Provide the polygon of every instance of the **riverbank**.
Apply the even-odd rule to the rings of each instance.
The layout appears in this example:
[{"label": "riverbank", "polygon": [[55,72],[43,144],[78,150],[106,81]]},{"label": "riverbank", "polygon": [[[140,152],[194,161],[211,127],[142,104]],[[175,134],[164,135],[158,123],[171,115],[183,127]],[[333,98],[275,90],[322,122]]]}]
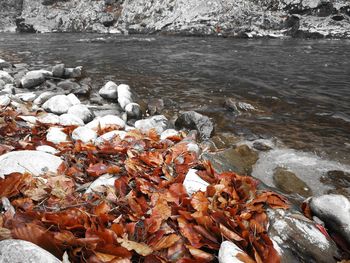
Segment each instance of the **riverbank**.
[{"label": "riverbank", "polygon": [[350,6],[346,0],[333,1],[329,0],[295,1],[289,0],[267,1],[256,0],[222,1],[217,0],[211,1],[197,0],[189,2],[180,0],[174,1],[156,1],[150,2],[143,0],[122,1],[92,0],[83,1],[79,0],[62,1],[58,0],[42,1],[18,0],[10,2],[4,0],[0,2],[0,31],[7,32],[28,32],[32,33],[63,32],[86,32],[124,34],[161,34],[189,36],[217,36],[243,38],[257,38],[266,37],[281,38],[285,37],[308,38],[350,38],[349,14]]},{"label": "riverbank", "polygon": [[[1,60],[1,136],[1,190],[4,213],[2,219],[2,239],[11,237],[35,242],[60,258],[63,254],[73,262],[82,256],[102,262],[116,258],[154,260],[169,260],[170,251],[182,251],[178,256],[191,260],[218,261],[223,263],[249,256],[256,261],[277,261],[280,256],[282,262],[335,262],[347,256],[340,253],[322,225],[309,220],[301,214],[282,197],[251,177],[237,175],[229,171],[250,174],[260,152],[270,152],[275,146],[266,141],[256,141],[250,146],[238,141],[231,141],[232,149],[219,152],[210,150],[215,124],[207,117],[192,111],[187,111],[171,118],[162,115],[162,105],[144,105],[128,85],[106,82],[99,91],[99,99],[92,100],[109,102],[108,107],[101,102],[96,105],[82,104],[78,97],[83,98],[89,94],[91,87],[82,67],[67,68],[64,64],[58,64],[51,68],[36,70],[25,64],[14,64]],[[345,209],[349,206],[349,200],[339,195],[326,195],[320,198],[314,197],[304,205],[304,213],[311,218],[311,212],[322,220],[340,246],[344,247],[349,237],[347,230],[350,221]],[[301,191],[292,201],[298,204],[310,193],[301,185]],[[248,104],[234,104],[239,110],[248,109]],[[47,257],[38,249],[33,255]],[[15,244],[17,251],[24,244]],[[289,174],[284,173],[289,179],[294,177]],[[283,171],[279,171],[278,177],[283,176]],[[221,244],[222,238],[228,241]],[[212,167],[206,160],[212,161]],[[338,214],[333,211],[345,211]]]}]

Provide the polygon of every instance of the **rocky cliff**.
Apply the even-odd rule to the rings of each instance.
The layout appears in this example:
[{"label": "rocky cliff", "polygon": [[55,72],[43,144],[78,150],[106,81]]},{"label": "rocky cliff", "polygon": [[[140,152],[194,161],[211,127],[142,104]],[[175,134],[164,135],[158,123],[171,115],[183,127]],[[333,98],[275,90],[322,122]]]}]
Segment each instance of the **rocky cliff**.
[{"label": "rocky cliff", "polygon": [[310,37],[329,37],[350,38],[350,4],[348,0],[76,0],[18,0],[12,1],[0,0],[0,31],[36,32],[89,32],[112,33],[156,33],[198,35],[218,35],[240,37],[279,36]]}]

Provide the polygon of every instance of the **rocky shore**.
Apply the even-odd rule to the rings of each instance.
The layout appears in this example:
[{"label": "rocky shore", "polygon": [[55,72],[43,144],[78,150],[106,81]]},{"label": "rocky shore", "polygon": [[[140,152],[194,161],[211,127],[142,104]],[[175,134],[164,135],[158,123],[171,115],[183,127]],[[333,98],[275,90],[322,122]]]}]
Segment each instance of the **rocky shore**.
[{"label": "rocky shore", "polygon": [[[257,140],[252,146],[236,142],[229,151],[217,152],[211,150],[213,144],[217,146],[221,143],[215,141],[215,125],[208,117],[193,111],[182,112],[170,118],[162,115],[162,107],[143,103],[128,85],[111,81],[104,83],[97,94],[91,95],[91,81],[80,66],[70,68],[60,63],[48,69],[33,70],[26,64],[14,64],[0,59],[0,194],[1,198],[0,243],[1,262],[10,262],[15,259],[21,262],[78,262],[83,256],[94,262],[109,262],[113,260],[156,262],[187,260],[183,262],[293,262],[338,262],[349,258],[350,234],[350,200],[345,196],[332,194],[316,196],[301,182],[298,188],[297,198],[286,199],[280,193],[288,193],[287,189],[272,189],[250,176],[240,176],[236,174],[250,175],[260,152],[268,152],[274,147],[267,142]],[[295,188],[294,175],[278,167],[275,177],[290,179],[291,189]],[[247,105],[227,101],[236,110],[252,109]],[[91,97],[86,104],[81,103],[87,97]]]},{"label": "rocky shore", "polygon": [[207,1],[201,0],[186,1],[182,0],[171,1],[119,0],[71,0],[67,1],[57,0],[34,1],[28,0],[18,0],[12,1],[0,0],[0,31],[15,32],[87,32],[110,33],[144,33],[149,34],[157,33],[183,35],[208,35],[230,37],[273,37],[350,38],[350,6],[347,0],[241,0],[236,1],[220,0]]}]

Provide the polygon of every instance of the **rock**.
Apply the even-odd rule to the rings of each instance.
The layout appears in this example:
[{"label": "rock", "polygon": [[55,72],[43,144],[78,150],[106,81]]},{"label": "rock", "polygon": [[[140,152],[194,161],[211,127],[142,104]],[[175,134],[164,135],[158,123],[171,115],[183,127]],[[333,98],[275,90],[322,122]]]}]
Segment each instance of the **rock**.
[{"label": "rock", "polygon": [[2,59],[0,59],[0,70],[1,70],[5,68],[12,68],[12,64]]},{"label": "rock", "polygon": [[324,195],[317,197],[312,197],[309,201],[310,208],[313,214],[322,220],[325,224],[327,228],[341,236],[347,243],[348,247],[350,247],[350,201],[345,197],[341,195],[329,194],[331,195]]},{"label": "rock", "polygon": [[6,107],[11,103],[11,99],[10,99],[9,95],[1,95],[0,98],[0,106],[2,107]]},{"label": "rock", "polygon": [[60,88],[65,91],[72,92],[75,90],[78,90],[80,87],[81,86],[77,83],[70,80],[64,80],[57,83],[57,87]]},{"label": "rock", "polygon": [[221,243],[219,251],[218,256],[219,263],[243,263],[246,261],[241,261],[241,260],[237,258],[237,254],[241,254],[245,255],[246,259],[250,257],[237,246],[237,245],[230,241],[225,241]]},{"label": "rock", "polygon": [[82,66],[77,66],[79,67],[71,68],[65,68],[64,75],[65,78],[78,78],[82,77],[82,68],[83,70]]},{"label": "rock", "polygon": [[72,105],[77,105],[81,103],[80,100],[73,94],[71,93],[67,95],[67,97],[70,101]]},{"label": "rock", "polygon": [[326,175],[321,177],[320,180],[321,182],[326,184],[331,185],[337,188],[349,188],[350,186],[350,174],[344,171],[332,170],[333,171],[328,171]]},{"label": "rock", "polygon": [[58,150],[55,149],[55,148],[48,145],[40,145],[42,146],[37,146],[36,149],[38,151],[40,151],[55,155],[57,152],[58,154]]},{"label": "rock", "polygon": [[118,102],[122,109],[125,109],[126,105],[133,102],[132,95],[131,91],[129,86],[125,84],[122,84],[117,87],[118,98]]},{"label": "rock", "polygon": [[107,99],[117,99],[118,97],[118,85],[112,81],[108,81],[99,91],[99,95],[104,98]]},{"label": "rock", "polygon": [[67,134],[62,131],[63,130],[62,128],[54,127],[50,127],[48,130],[46,137],[46,140],[55,144],[58,144],[62,142],[66,142],[68,141],[68,137]]},{"label": "rock", "polygon": [[237,114],[241,114],[239,113],[244,112],[256,111],[255,107],[248,103],[237,101],[236,99],[232,98],[226,98],[225,101],[225,107]]},{"label": "rock", "polygon": [[4,88],[0,91],[0,93],[13,94],[15,94],[15,86],[12,84],[5,84]]},{"label": "rock", "polygon": [[78,117],[75,115],[66,113],[59,116],[59,124],[61,124],[63,126],[83,126],[84,124],[84,122]]},{"label": "rock", "polygon": [[39,151],[30,151],[26,150],[24,151],[19,151],[9,152],[0,156],[0,178],[4,178],[4,174],[5,175],[16,172],[21,173],[28,172],[36,176],[37,176],[48,171],[54,173],[56,173],[59,166],[61,165],[62,161],[59,157],[46,153]]},{"label": "rock", "polygon": [[62,114],[67,113],[70,107],[74,105],[73,104],[69,98],[65,95],[57,95],[53,97],[52,97],[45,102],[42,106],[46,111],[51,112],[57,114]]},{"label": "rock", "polygon": [[282,167],[278,167],[274,170],[273,179],[275,186],[283,192],[288,194],[295,193],[296,193],[304,197],[308,197],[312,195],[312,192],[308,185],[292,172]]},{"label": "rock", "polygon": [[90,122],[94,117],[94,115],[88,108],[88,107],[82,104],[78,104],[69,108],[68,113],[76,116],[81,119],[84,123]]},{"label": "rock", "polygon": [[270,140],[266,140],[260,139],[262,140],[258,140],[254,141],[253,145],[254,149],[261,151],[268,151],[272,149],[273,149],[274,145]]},{"label": "rock", "polygon": [[235,145],[240,141],[242,141],[242,138],[235,135],[231,133],[221,133],[214,135],[211,139],[211,141],[214,143],[215,147],[217,150],[230,148],[231,147]]},{"label": "rock", "polygon": [[240,146],[213,153],[203,153],[202,158],[210,161],[217,172],[231,171],[243,175],[250,175],[252,171],[252,167],[258,159],[258,154],[253,150],[246,145],[240,145]]},{"label": "rock", "polygon": [[97,117],[92,121],[85,125],[85,127],[89,128],[95,131],[97,131],[100,129],[105,129],[109,127],[117,126],[121,129],[123,129],[125,127],[125,123],[120,117],[113,115],[108,115],[101,117]]},{"label": "rock", "polygon": [[135,128],[140,130],[141,132],[145,133],[149,131],[150,129],[154,129],[156,130],[158,134],[160,134],[168,128],[169,124],[168,120],[167,119],[164,115],[156,115],[149,118],[141,120],[136,121],[135,124]]},{"label": "rock", "polygon": [[197,130],[199,132],[202,139],[206,139],[210,138],[214,130],[214,126],[210,119],[208,117],[198,113],[194,111],[181,112],[175,123],[175,126],[180,129],[182,128],[193,129]]},{"label": "rock", "polygon": [[178,136],[179,134],[179,132],[174,129],[168,129],[164,131],[161,134],[160,139],[162,140],[166,139],[170,137]]},{"label": "rock", "polygon": [[202,191],[205,192],[209,183],[208,183],[202,179],[196,174],[197,170],[193,169],[190,169],[186,175],[184,180],[183,184],[188,194],[188,195],[192,195],[194,193],[198,191]]},{"label": "rock", "polygon": [[52,75],[52,73],[48,71],[42,70],[33,70],[35,71],[30,71],[26,73],[26,74],[21,80],[21,86],[26,89],[30,89],[35,87],[41,84],[45,81],[45,77],[48,77]]},{"label": "rock", "polygon": [[75,129],[72,134],[72,139],[76,141],[79,140],[83,142],[84,143],[92,142],[92,143],[96,140],[97,136],[97,133],[94,131],[86,127],[79,127]]},{"label": "rock", "polygon": [[6,84],[12,84],[14,81],[13,77],[11,77],[11,76],[8,72],[0,70],[0,80],[1,80]]},{"label": "rock", "polygon": [[104,174],[95,180],[88,188],[85,193],[99,192],[103,192],[104,191],[106,187],[114,187],[114,184],[115,180],[119,177],[108,174]]},{"label": "rock", "polygon": [[58,115],[56,115],[52,113],[47,113],[45,114],[44,114],[38,117],[38,119],[41,123],[48,124],[58,124],[60,120]]},{"label": "rock", "polygon": [[63,78],[64,77],[65,69],[65,65],[63,64],[58,64],[54,66],[53,67],[52,69],[53,77],[59,78]]},{"label": "rock", "polygon": [[125,106],[125,111],[127,115],[127,119],[140,119],[142,116],[141,108],[139,104],[135,103],[130,103]]},{"label": "rock", "polygon": [[153,98],[148,101],[147,109],[148,107],[148,112],[150,115],[161,114],[164,108],[164,101],[163,99],[159,99]]},{"label": "rock", "polygon": [[27,92],[29,93],[20,93],[16,94],[16,97],[20,99],[25,102],[32,102],[36,99],[37,95],[36,94],[32,92]]},{"label": "rock", "polygon": [[339,257],[337,246],[332,240],[327,238],[318,228],[316,224],[297,212],[290,211],[286,211],[279,209],[274,210],[268,209],[269,224],[268,233],[269,237],[274,241],[274,245],[278,246],[280,255],[281,253],[281,262],[329,263],[333,263],[338,262],[334,259]]},{"label": "rock", "polygon": [[0,241],[0,263],[12,263],[16,262],[27,263],[61,263],[61,260],[60,260],[42,248],[32,243],[27,241],[21,240],[7,239],[9,240],[4,240]]},{"label": "rock", "polygon": [[39,106],[43,104],[49,99],[56,95],[55,93],[48,91],[41,93],[33,102],[34,104],[39,105]]},{"label": "rock", "polygon": [[37,117],[33,116],[25,116],[21,115],[17,117],[27,122],[32,124],[36,124],[37,120],[38,120]]},{"label": "rock", "polygon": [[102,144],[106,141],[110,142],[111,141],[118,136],[119,136],[120,139],[123,140],[127,134],[125,131],[116,130],[105,133],[96,139],[96,144]]}]

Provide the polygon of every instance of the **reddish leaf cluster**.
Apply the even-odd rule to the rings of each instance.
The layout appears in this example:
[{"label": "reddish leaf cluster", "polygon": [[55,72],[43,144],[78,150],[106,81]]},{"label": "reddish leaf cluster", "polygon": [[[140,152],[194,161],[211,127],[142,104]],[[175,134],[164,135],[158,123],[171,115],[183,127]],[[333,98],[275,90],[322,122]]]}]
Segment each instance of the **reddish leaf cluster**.
[{"label": "reddish leaf cluster", "polygon": [[[64,161],[57,174],[47,174],[39,178],[26,174],[13,173],[0,180],[0,196],[8,198],[16,211],[9,210],[0,216],[0,238],[16,238],[30,241],[44,248],[60,258],[66,251],[72,262],[214,262],[222,240],[231,240],[251,257],[241,257],[246,262],[279,262],[279,258],[267,233],[268,218],[266,212],[267,207],[284,209],[288,207],[284,198],[272,192],[263,192],[256,189],[257,182],[253,178],[229,172],[217,174],[209,162],[199,161],[196,153],[188,150],[189,138],[177,137],[161,140],[154,130],[145,135],[136,130],[128,132],[124,139],[117,137],[99,146],[82,144],[81,142],[69,142],[55,146]],[[18,120],[14,111],[8,110],[1,113],[0,134],[3,138],[0,147],[0,154],[13,150],[26,149],[35,149],[37,145],[49,144],[45,139],[47,126],[39,123],[30,129]],[[184,178],[190,168],[197,168],[199,176],[210,184],[205,192],[197,192],[189,197],[183,184]],[[114,185],[89,194],[83,192],[89,183],[107,172],[115,176]],[[70,136],[74,127],[68,127],[64,131]]]}]

